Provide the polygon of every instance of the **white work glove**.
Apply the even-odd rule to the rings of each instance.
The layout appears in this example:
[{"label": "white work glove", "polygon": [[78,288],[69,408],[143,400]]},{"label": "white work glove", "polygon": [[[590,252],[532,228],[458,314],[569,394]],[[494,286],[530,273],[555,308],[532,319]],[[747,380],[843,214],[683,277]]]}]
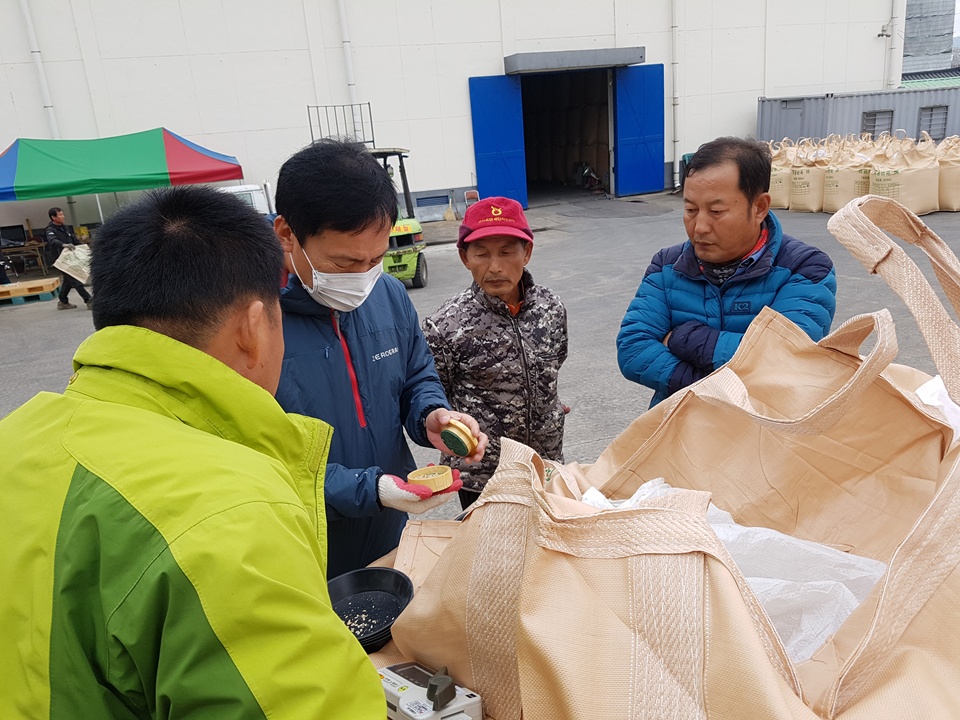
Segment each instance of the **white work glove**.
[{"label": "white work glove", "polygon": [[456,497],[456,493],[462,486],[459,470],[453,470],[453,483],[445,490],[435,493],[429,488],[423,485],[409,483],[394,475],[382,474],[378,480],[378,494],[380,503],[383,507],[387,507],[413,514],[419,514],[437,507]]}]

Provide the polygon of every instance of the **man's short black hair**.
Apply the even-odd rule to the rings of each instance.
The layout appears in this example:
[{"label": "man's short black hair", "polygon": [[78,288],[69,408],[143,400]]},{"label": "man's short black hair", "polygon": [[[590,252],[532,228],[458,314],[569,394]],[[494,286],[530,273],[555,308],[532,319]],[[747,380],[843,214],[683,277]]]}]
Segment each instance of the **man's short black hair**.
[{"label": "man's short black hair", "polygon": [[91,276],[95,295],[92,306],[94,325],[98,330],[113,325],[134,325],[150,328],[202,349],[221,325],[227,312],[238,303],[250,299],[263,299],[270,314],[276,311],[283,252],[271,227],[255,212],[232,195],[209,188],[185,186],[149,191],[135,204],[122,208],[103,225],[92,244]]},{"label": "man's short black hair", "polygon": [[62,209],[58,207],[53,207],[48,210],[48,215],[51,219],[55,217],[58,213],[62,212]]},{"label": "man's short black hair", "polygon": [[739,173],[739,189],[751,203],[761,194],[769,191],[771,174],[771,155],[768,145],[751,140],[734,137],[721,137],[700,146],[686,167],[686,177],[706,168],[733,161],[737,166]]},{"label": "man's short black hair", "polygon": [[349,233],[358,233],[372,226],[384,223],[395,224],[398,214],[396,190],[388,173],[363,144],[327,138],[316,142],[300,150],[286,161],[280,169],[276,193],[276,209],[293,231],[301,245],[311,236],[329,229]]}]

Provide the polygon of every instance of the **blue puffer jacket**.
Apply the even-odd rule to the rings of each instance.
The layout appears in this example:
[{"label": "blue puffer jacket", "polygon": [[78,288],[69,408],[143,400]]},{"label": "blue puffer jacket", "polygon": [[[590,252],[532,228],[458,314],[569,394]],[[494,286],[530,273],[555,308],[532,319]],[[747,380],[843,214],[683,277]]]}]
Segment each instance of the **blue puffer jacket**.
[{"label": "blue puffer jacket", "polygon": [[[619,366],[625,378],[655,389],[651,407],[678,390],[703,377],[730,360],[739,345],[747,327],[764,306],[769,306],[795,323],[817,342],[828,333],[836,309],[836,280],[832,262],[824,252],[783,233],[778,219],[771,212],[763,223],[770,235],[765,249],[752,264],[741,266],[736,275],[718,287],[707,281],[702,272],[690,241],[657,252],[625,314],[617,340]],[[662,341],[670,331],[669,348]]]},{"label": "blue puffer jacket", "polygon": [[419,325],[417,314],[401,282],[384,274],[365,302],[353,312],[336,312],[314,301],[293,275],[281,295],[285,352],[277,399],[284,410],[322,419],[334,428],[324,489],[328,526],[328,577],[364,566],[396,547],[407,515],[388,508],[380,509],[377,500],[377,479],[382,472],[404,477],[416,467],[402,430],[418,445],[429,446],[423,422],[433,408],[450,408]]}]

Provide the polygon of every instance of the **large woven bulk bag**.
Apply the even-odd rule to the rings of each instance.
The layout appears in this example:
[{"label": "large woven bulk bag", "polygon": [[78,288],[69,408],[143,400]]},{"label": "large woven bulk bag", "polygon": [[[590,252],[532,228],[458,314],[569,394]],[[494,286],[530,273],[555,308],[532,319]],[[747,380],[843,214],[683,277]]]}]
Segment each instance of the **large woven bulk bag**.
[{"label": "large woven bulk bag", "polygon": [[894,199],[917,215],[939,211],[939,181],[940,171],[935,142],[924,132],[919,143],[908,137],[891,136],[883,152],[875,156],[873,169],[871,173],[870,193]]},{"label": "large woven bulk bag", "polygon": [[870,193],[871,156],[861,151],[863,147],[861,141],[848,137],[842,143],[832,162],[827,168],[825,173],[823,211],[832,213],[836,212],[853,199]]},{"label": "large woven bulk bag", "polygon": [[796,145],[788,137],[777,143],[770,143],[771,159],[771,170],[770,191],[772,208],[789,208],[790,196],[791,171],[794,157],[796,153]]},{"label": "large woven bulk bag", "polygon": [[[943,410],[923,402],[916,391],[932,378],[919,370],[891,363],[898,351],[893,320],[887,310],[853,317],[818,343],[768,307],[749,326],[731,362],[641,415],[590,465],[561,465],[540,459],[531,449],[504,438],[499,467],[391,630],[402,657],[436,668],[447,665],[451,677],[482,694],[487,720],[578,720],[582,718],[656,718],[664,720],[956,720],[960,713],[960,450]],[[704,518],[709,497],[743,525],[767,528],[884,562],[888,569],[868,597],[808,661],[793,663],[753,591]],[[887,198],[867,197],[850,203],[827,226],[868,270],[884,278],[915,316],[951,397],[960,398],[960,331],[912,259],[882,231],[902,238],[928,253],[951,304],[960,305],[960,261],[921,221]],[[654,477],[682,490],[627,509],[597,510],[580,501],[591,487],[613,500],[624,500]],[[876,340],[864,355],[860,348],[874,332]]]},{"label": "large woven bulk bag", "polygon": [[788,209],[790,204],[790,190],[792,179],[792,168],[788,166],[771,165],[771,172],[770,188],[771,202],[771,208]]},{"label": "large woven bulk bag", "polygon": [[939,144],[937,153],[939,165],[939,210],[944,211],[960,211],[960,136],[955,135],[946,138]]},{"label": "large woven bulk bag", "polygon": [[822,141],[818,142],[805,138],[799,144],[791,170],[790,201],[789,207],[792,211],[811,212],[820,212],[823,207],[824,187],[826,170],[832,158],[833,147]]}]

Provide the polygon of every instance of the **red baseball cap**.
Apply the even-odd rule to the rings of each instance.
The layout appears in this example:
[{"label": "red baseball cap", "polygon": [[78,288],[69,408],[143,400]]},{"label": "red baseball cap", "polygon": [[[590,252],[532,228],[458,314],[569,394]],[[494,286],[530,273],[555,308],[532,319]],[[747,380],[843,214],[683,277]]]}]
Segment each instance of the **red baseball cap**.
[{"label": "red baseball cap", "polygon": [[467,209],[459,230],[458,247],[463,249],[468,242],[492,236],[509,236],[518,238],[533,243],[533,235],[520,204],[516,201],[505,197],[489,197],[478,201]]}]

